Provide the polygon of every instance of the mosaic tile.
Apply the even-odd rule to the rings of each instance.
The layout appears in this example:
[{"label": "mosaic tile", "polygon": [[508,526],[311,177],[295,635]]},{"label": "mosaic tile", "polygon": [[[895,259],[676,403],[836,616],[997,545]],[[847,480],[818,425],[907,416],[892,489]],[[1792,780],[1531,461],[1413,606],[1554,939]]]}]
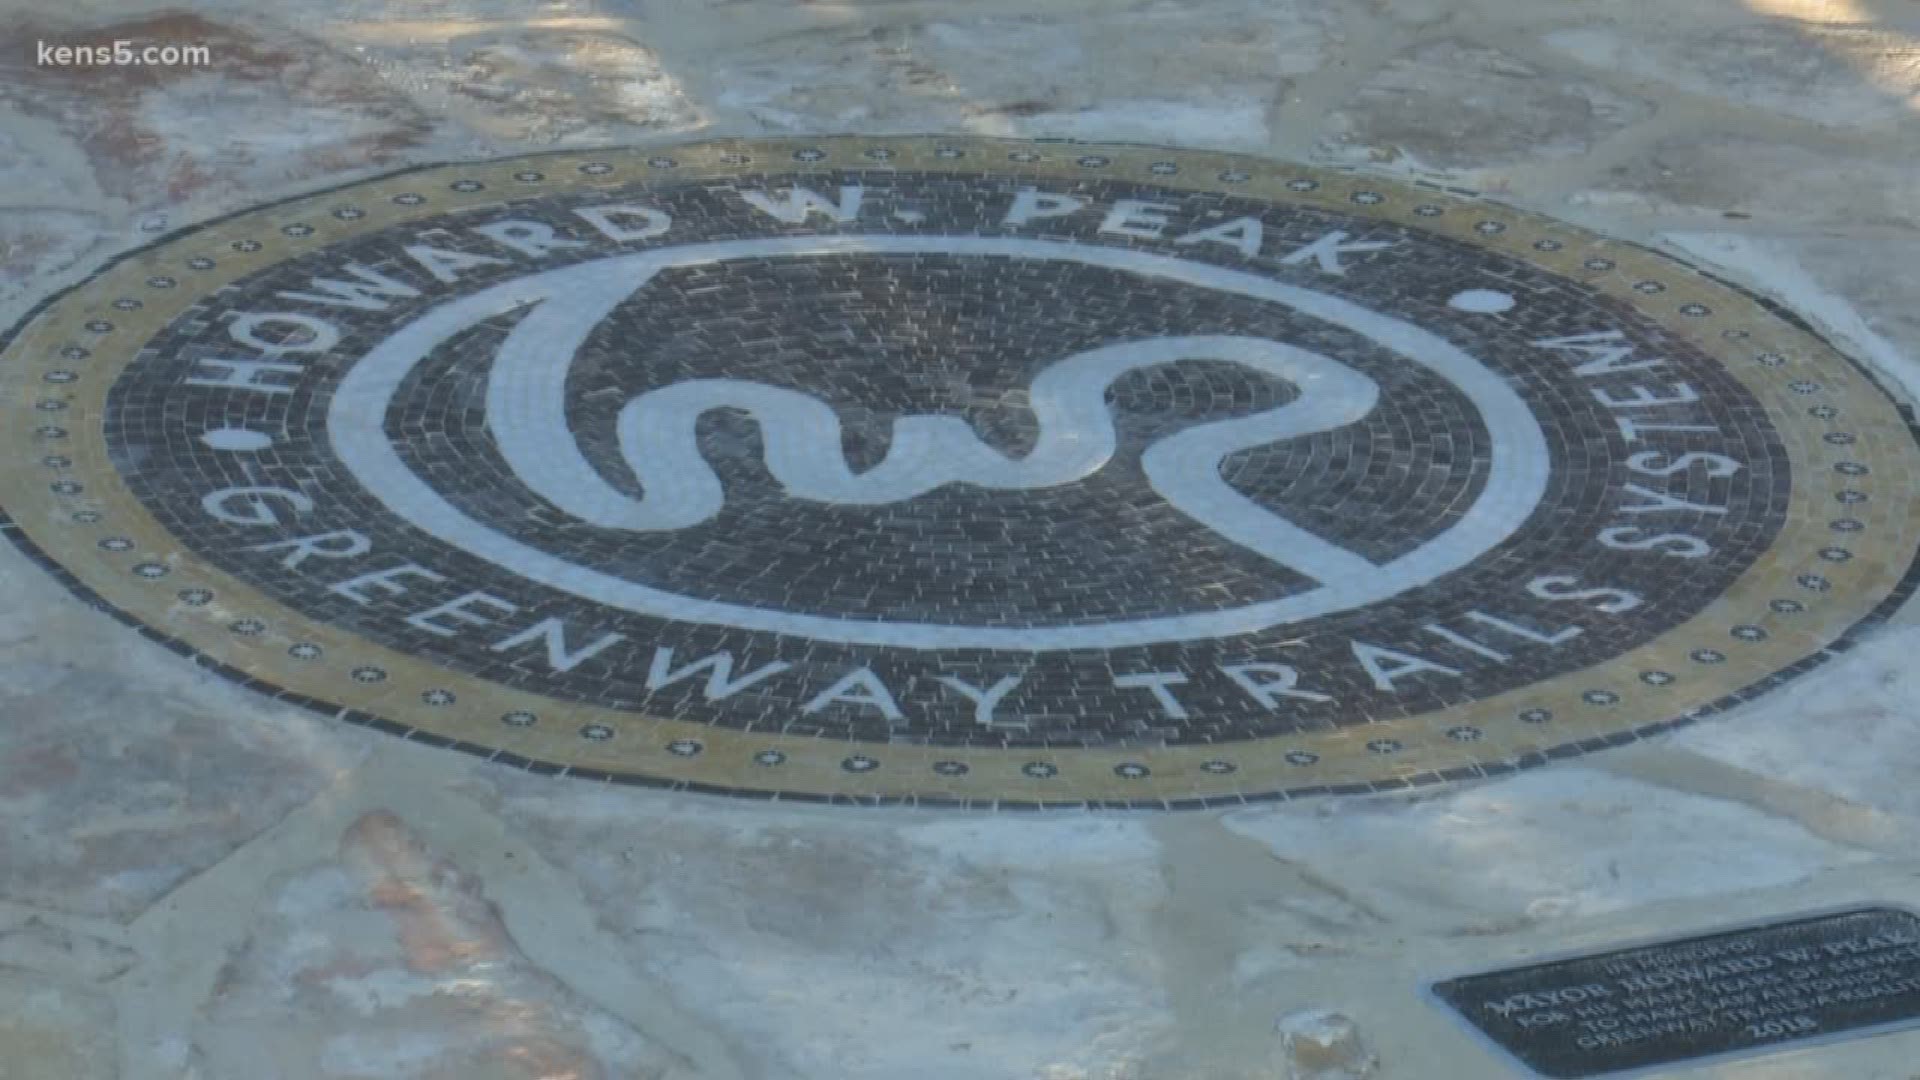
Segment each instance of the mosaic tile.
[{"label": "mosaic tile", "polygon": [[1754,299],[1669,258],[1460,194],[1237,156],[1146,147],[916,138],[815,138],[553,155],[417,170],[211,222],[124,258],[28,317],[0,355],[11,465],[0,472],[9,533],[74,589],[244,684],[340,717],[540,772],[784,798],[932,804],[1185,806],[1440,782],[1602,750],[1716,710],[1796,674],[1908,593],[1920,521],[1911,420],[1846,357]]}]

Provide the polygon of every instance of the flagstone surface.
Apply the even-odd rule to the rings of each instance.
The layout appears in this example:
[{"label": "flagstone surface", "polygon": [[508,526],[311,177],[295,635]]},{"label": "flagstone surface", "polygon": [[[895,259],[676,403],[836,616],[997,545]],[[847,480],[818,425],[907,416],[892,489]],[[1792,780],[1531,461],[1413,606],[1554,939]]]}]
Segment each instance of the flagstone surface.
[{"label": "flagstone surface", "polygon": [[[1911,772],[1920,750],[1911,609],[1793,683],[1668,735],[1501,779],[1248,808],[1059,814],[768,804],[543,776],[383,735],[239,687],[96,609],[7,544],[0,563],[0,1077],[507,1077],[1218,1080],[1329,1075],[1317,1033],[1340,1032],[1339,1068],[1381,1078],[1495,1077],[1511,1066],[1423,995],[1432,980],[1532,958],[1861,903],[1915,904],[1920,885]],[[1905,403],[1920,391],[1920,325],[1913,316],[1920,13],[1896,0],[1776,0],[1526,5],[1398,0],[1321,5],[1169,0],[1134,4],[885,2],[197,4],[0,4],[0,323],[173,229],[412,165],[716,139],[914,132],[1158,142],[1475,190],[1497,202],[1680,256],[1795,311]],[[1913,1080],[1920,1036],[1897,1033],[1654,1075],[1761,1080]],[[125,39],[210,46],[204,70],[57,69],[35,63],[35,43]]]}]

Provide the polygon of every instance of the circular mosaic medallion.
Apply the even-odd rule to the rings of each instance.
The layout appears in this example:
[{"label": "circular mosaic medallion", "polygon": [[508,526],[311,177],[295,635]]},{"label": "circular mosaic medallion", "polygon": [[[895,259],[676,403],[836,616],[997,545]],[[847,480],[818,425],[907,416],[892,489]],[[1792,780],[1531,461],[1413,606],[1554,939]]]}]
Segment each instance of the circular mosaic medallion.
[{"label": "circular mosaic medallion", "polygon": [[1626,742],[1746,698],[1814,663],[1907,593],[1920,527],[1916,444],[1908,420],[1868,375],[1798,325],[1727,285],[1650,252],[1457,194],[1225,155],[1124,146],[852,138],[701,145],[427,168],[249,212],[170,237],[43,306],[4,345],[7,532],[91,599],[250,685],[355,721],[545,772],[784,797],[977,804],[1178,806],[1467,779]]}]

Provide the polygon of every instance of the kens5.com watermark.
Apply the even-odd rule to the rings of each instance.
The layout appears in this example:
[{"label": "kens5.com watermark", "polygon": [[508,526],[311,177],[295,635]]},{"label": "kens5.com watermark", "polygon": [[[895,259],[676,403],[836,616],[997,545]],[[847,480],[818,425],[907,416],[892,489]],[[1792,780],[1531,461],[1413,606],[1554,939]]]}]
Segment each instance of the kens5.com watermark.
[{"label": "kens5.com watermark", "polygon": [[37,42],[36,59],[38,65],[45,67],[138,66],[209,66],[212,61],[210,46],[201,45],[144,45],[130,40],[116,40],[110,43],[82,45],[56,45],[43,41]]}]

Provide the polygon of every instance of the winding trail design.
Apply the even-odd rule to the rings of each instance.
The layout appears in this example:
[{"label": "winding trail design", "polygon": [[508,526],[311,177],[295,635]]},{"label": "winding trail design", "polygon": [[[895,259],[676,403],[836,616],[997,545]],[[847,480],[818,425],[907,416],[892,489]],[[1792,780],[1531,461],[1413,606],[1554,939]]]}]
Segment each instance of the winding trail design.
[{"label": "winding trail design", "polygon": [[792,497],[846,505],[884,505],[918,497],[946,484],[965,483],[1003,491],[1062,485],[1091,476],[1112,459],[1117,435],[1103,397],[1109,385],[1130,371],[1190,358],[1240,363],[1299,386],[1301,395],[1286,405],[1251,416],[1194,426],[1159,441],[1145,451],[1142,462],[1151,484],[1171,505],[1220,535],[1321,581],[1377,569],[1371,562],[1283,521],[1234,490],[1221,476],[1222,459],[1236,451],[1339,427],[1366,417],[1379,399],[1373,380],[1323,356],[1273,341],[1235,336],[1182,336],[1123,343],[1078,353],[1042,369],[1029,390],[1040,434],[1028,455],[1011,459],[980,440],[964,419],[948,416],[909,416],[897,420],[885,459],[861,474],[850,471],[842,452],[842,424],[831,406],[799,391],[736,380],[692,380],[649,391],[631,401],[620,413],[617,432],[624,458],[643,486],[644,499],[609,508],[603,501],[568,507],[565,489],[544,492],[568,510],[605,527],[645,531],[683,529],[709,521],[725,506],[722,484],[699,450],[694,429],[701,415],[723,407],[747,412],[762,429],[767,469]]},{"label": "winding trail design", "polygon": [[[366,352],[337,385],[326,419],[331,449],[370,495],[429,535],[532,581],[639,614],[849,643],[921,649],[966,648],[1041,650],[1120,647],[1248,633],[1382,600],[1467,565],[1512,534],[1531,514],[1546,490],[1549,458],[1545,436],[1519,395],[1497,374],[1439,335],[1340,298],[1247,272],[1131,249],[1022,238],[831,234],[705,242],[646,250],[529,274],[431,308]],[[1219,462],[1234,451],[1353,423],[1373,408],[1380,391],[1369,378],[1326,357],[1280,343],[1234,336],[1183,336],[1114,344],[1061,359],[1039,373],[1030,392],[1043,435],[1032,452],[1015,460],[988,448],[958,417],[908,417],[897,420],[891,450],[878,466],[855,475],[841,453],[838,419],[827,405],[802,393],[739,380],[696,380],[651,391],[626,404],[618,423],[622,454],[644,487],[639,500],[612,486],[584,456],[567,426],[567,369],[594,328],[661,270],[737,259],[923,253],[984,258],[1071,261],[1281,304],[1358,333],[1448,381],[1471,401],[1488,428],[1490,452],[1483,496],[1423,544],[1378,566],[1304,530],[1239,495],[1220,476]],[[711,408],[744,408],[762,426],[769,470],[795,497],[857,505],[883,505],[951,482],[1014,490],[1064,484],[1094,473],[1112,457],[1115,435],[1103,401],[1105,387],[1129,370],[1191,358],[1225,359],[1299,385],[1299,399],[1252,416],[1202,423],[1157,441],[1142,456],[1149,482],[1171,504],[1225,538],[1318,581],[1318,587],[1228,608],[1096,623],[1020,626],[877,620],[765,608],[679,594],[563,558],[473,519],[405,463],[386,436],[385,419],[406,376],[433,350],[479,321],[523,312],[495,355],[486,393],[487,421],[501,455],[526,487],[581,521],[634,532],[681,528],[707,520],[724,505],[724,495],[692,436],[697,415]]]}]

